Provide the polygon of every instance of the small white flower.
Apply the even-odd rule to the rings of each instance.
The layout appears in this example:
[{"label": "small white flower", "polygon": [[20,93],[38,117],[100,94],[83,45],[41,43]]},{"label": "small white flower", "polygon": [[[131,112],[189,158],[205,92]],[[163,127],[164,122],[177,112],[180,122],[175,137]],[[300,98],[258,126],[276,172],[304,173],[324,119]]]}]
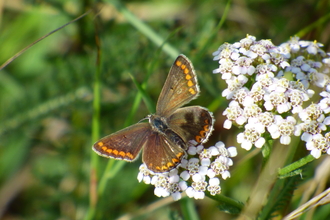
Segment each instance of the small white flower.
[{"label": "small white flower", "polygon": [[321,156],[322,152],[327,152],[329,145],[327,139],[320,134],[315,134],[312,139],[308,142],[306,144],[306,148],[311,151],[311,155],[315,158],[317,159]]},{"label": "small white flower", "polygon": [[280,140],[281,144],[288,145],[291,141],[291,136],[295,134],[295,130],[298,129],[296,124],[296,120],[291,116],[289,116],[285,119],[278,115],[276,115],[274,121],[275,123],[271,125],[268,129],[273,139],[276,139],[280,137],[282,138]]},{"label": "small white flower", "polygon": [[259,130],[264,128],[262,127],[256,127],[256,126],[252,124],[249,124],[245,125],[245,131],[237,135],[237,142],[240,143],[242,148],[248,150],[249,150],[253,147],[251,146],[254,145],[259,148],[261,148],[265,142],[264,138],[262,137],[261,136],[264,130]]},{"label": "small white flower", "polygon": [[237,124],[241,125],[245,123],[247,119],[243,115],[243,109],[240,107],[238,102],[234,101],[231,101],[233,102],[230,102],[229,106],[223,113],[228,119],[228,120],[232,122],[236,122]]}]

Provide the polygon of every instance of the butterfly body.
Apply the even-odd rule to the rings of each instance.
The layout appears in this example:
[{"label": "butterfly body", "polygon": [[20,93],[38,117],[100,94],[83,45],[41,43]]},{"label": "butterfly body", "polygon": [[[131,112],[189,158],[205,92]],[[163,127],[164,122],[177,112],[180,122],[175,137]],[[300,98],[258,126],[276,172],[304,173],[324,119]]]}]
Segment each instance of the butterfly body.
[{"label": "butterfly body", "polygon": [[170,70],[169,74],[159,97],[156,108],[156,113],[147,116],[148,122],[141,122],[130,126],[113,134],[104,137],[93,145],[93,150],[101,156],[130,161],[132,161],[136,159],[141,149],[143,148],[143,153],[142,158],[148,169],[156,173],[167,172],[178,166],[182,158],[186,155],[187,145],[188,141],[192,140],[198,143],[203,143],[207,140],[213,129],[214,120],[212,114],[205,108],[199,106],[181,107],[183,105],[197,97],[199,93],[199,89],[195,72],[190,61],[183,55],[179,55]]}]

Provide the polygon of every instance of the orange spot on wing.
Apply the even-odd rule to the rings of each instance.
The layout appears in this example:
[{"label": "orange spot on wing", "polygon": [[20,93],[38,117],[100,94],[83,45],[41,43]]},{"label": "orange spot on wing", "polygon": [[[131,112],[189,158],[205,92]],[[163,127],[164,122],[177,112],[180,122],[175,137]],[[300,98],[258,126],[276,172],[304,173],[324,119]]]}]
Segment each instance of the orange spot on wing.
[{"label": "orange spot on wing", "polygon": [[199,132],[202,137],[205,137],[206,132],[203,130]]},{"label": "orange spot on wing", "polygon": [[187,84],[190,88],[191,87],[195,85],[194,84],[190,79]]},{"label": "orange spot on wing", "polygon": [[176,158],[172,158],[172,162],[175,164],[179,162],[180,161]]},{"label": "orange spot on wing", "polygon": [[121,151],[117,154],[120,154],[118,155],[124,158],[126,155],[127,154],[123,151]]},{"label": "orange spot on wing", "polygon": [[202,137],[200,136],[195,136],[195,140],[199,143],[201,143]]},{"label": "orange spot on wing", "polygon": [[185,78],[187,79],[185,80],[189,80],[193,77],[191,75],[187,74]]},{"label": "orange spot on wing", "polygon": [[119,154],[118,150],[113,150],[113,154],[115,154],[117,156]]},{"label": "orange spot on wing", "polygon": [[189,92],[194,95],[195,93],[196,95],[196,91],[192,88],[191,89],[190,87]]},{"label": "orange spot on wing", "polygon": [[126,153],[126,156],[133,160],[134,158],[134,156],[130,153]]}]

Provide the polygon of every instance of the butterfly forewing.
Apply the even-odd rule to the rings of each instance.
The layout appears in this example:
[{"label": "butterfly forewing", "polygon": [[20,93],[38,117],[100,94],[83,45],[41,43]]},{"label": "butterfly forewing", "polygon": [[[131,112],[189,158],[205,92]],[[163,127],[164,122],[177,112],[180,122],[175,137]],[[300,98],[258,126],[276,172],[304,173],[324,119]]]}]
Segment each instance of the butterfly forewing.
[{"label": "butterfly forewing", "polygon": [[156,108],[156,114],[162,116],[168,116],[178,108],[187,103],[198,96],[199,92],[199,88],[195,72],[191,62],[190,62],[188,58],[183,55],[179,55],[173,64],[171,68],[165,83],[159,97]]},{"label": "butterfly forewing", "polygon": [[[186,154],[183,148],[184,146],[180,146],[178,143],[164,135],[156,132],[152,132],[148,137],[144,145],[143,154],[142,158],[144,162],[148,169],[156,173],[168,172],[170,170],[176,167],[180,163],[182,158]],[[177,138],[181,138],[178,135]]]},{"label": "butterfly forewing", "polygon": [[147,138],[150,134],[152,132],[151,127],[149,123],[138,123],[121,130],[113,134],[107,136],[103,138],[96,142],[93,146],[93,150],[98,154],[102,156],[107,157],[129,161],[133,161],[137,156],[142,147],[145,143]]},{"label": "butterfly forewing", "polygon": [[194,140],[198,143],[205,143],[212,132],[213,128],[214,120],[212,113],[205,108],[198,106],[191,106],[189,107],[179,108],[169,117],[168,122],[168,126],[183,139],[186,143],[190,140]]}]

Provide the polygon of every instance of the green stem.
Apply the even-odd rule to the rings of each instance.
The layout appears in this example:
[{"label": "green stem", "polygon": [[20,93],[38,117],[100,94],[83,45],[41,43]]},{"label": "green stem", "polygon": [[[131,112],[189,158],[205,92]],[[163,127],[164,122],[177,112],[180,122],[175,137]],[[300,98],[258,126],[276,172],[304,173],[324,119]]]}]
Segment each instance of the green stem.
[{"label": "green stem", "polygon": [[200,219],[197,212],[195,207],[194,202],[193,200],[187,197],[180,199],[180,203],[181,209],[183,213],[184,219],[194,220],[198,220]]},{"label": "green stem", "polygon": [[[92,131],[92,141],[93,143],[99,139],[100,129],[100,117],[101,95],[101,71],[102,73],[101,62],[102,64],[101,57],[100,40],[96,32],[95,37],[97,50],[96,69],[94,76],[93,95],[93,106]],[[97,189],[98,183],[98,178],[97,173],[98,169],[99,157],[96,153],[92,152],[91,154],[90,183],[90,202],[88,210],[85,216],[86,220],[94,219],[98,197]]]},{"label": "green stem", "polygon": [[309,154],[303,158],[283,168],[278,171],[278,175],[281,176],[287,175],[292,172],[311,162],[315,160],[315,158],[311,155]]}]

